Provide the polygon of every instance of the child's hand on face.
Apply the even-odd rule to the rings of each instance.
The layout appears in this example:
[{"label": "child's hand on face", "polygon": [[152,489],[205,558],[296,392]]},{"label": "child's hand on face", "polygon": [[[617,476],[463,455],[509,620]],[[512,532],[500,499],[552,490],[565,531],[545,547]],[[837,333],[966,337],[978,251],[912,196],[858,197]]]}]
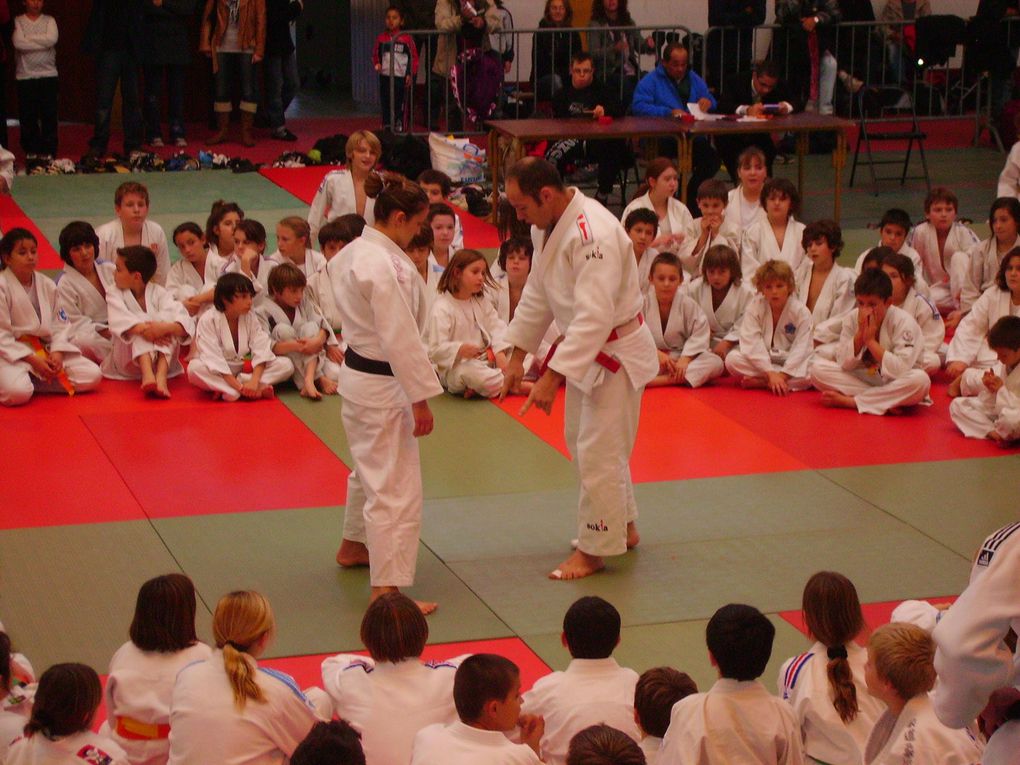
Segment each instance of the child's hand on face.
[{"label": "child's hand on face", "polygon": [[537,752],[545,730],[545,725],[544,718],[539,715],[534,715],[522,714],[519,719],[518,723],[521,731],[521,742],[533,748]]},{"label": "child's hand on face", "polygon": [[249,267],[258,259],[259,254],[254,248],[248,245],[242,245],[238,247],[238,254],[244,266]]},{"label": "child's hand on face", "polygon": [[1003,380],[996,375],[991,370],[987,370],[982,377],[982,382],[986,388],[988,390],[992,393],[996,393],[1004,384]]},{"label": "child's hand on face", "polygon": [[717,234],[721,226],[722,218],[715,215],[703,215],[701,219],[701,224],[702,232],[712,235]]}]

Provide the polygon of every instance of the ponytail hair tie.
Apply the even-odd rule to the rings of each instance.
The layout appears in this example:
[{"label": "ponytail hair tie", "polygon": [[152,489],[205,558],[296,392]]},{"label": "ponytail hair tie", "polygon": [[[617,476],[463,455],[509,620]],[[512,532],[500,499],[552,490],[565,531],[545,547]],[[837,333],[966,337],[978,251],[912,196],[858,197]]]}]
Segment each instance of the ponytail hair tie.
[{"label": "ponytail hair tie", "polygon": [[250,646],[244,645],[239,644],[233,641],[226,641],[225,645],[228,645],[233,648],[237,651],[242,653],[246,653]]},{"label": "ponytail hair tie", "polygon": [[848,653],[844,645],[827,648],[827,656],[829,660],[844,659],[848,659]]}]

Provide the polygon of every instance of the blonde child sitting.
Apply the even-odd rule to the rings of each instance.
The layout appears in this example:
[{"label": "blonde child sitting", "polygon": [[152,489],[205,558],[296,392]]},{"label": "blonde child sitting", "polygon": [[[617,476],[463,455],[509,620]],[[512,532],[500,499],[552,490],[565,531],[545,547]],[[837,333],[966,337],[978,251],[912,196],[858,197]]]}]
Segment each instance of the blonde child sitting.
[{"label": "blonde child sitting", "polygon": [[987,341],[998,360],[993,369],[967,369],[959,380],[959,396],[950,403],[950,414],[954,422],[964,435],[971,438],[986,438],[1004,445],[1020,440],[1020,338],[1020,316],[1003,316],[990,328]]},{"label": "blonde child sitting", "polygon": [[311,231],[307,221],[297,216],[290,216],[281,220],[276,226],[277,250],[269,258],[274,264],[293,263],[307,278],[323,269],[327,261],[322,253],[311,249],[310,244]]}]

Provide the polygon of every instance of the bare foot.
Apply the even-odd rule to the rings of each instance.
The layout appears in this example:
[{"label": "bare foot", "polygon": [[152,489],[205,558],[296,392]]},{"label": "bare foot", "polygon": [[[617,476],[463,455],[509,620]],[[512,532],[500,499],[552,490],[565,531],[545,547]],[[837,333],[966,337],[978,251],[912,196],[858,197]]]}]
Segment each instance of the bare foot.
[{"label": "bare foot", "polygon": [[740,382],[740,386],[745,389],[763,389],[767,387],[767,383],[765,379],[760,377],[745,377],[747,376],[741,378]]},{"label": "bare foot", "polygon": [[835,391],[822,391],[822,404],[827,407],[838,408],[856,409],[856,403],[854,398]]},{"label": "bare foot", "polygon": [[961,395],[962,381],[962,374],[953,379],[949,384],[947,388],[947,395],[952,399]]},{"label": "bare foot", "polygon": [[343,539],[336,556],[336,561],[340,566],[349,567],[368,566],[370,561],[368,549],[366,545],[362,543],[349,540]]},{"label": "bare foot", "polygon": [[268,384],[264,385],[260,385],[258,390],[259,392],[259,397],[263,399],[273,399],[275,396],[275,392],[273,386]]},{"label": "bare foot", "polygon": [[164,399],[171,399],[171,394],[168,387],[167,382],[161,382],[156,385],[155,389],[155,393],[157,397]]},{"label": "bare foot", "polygon": [[318,382],[321,392],[326,395],[336,395],[338,392],[338,384],[329,378],[324,376],[319,378]]},{"label": "bare foot", "polygon": [[314,385],[308,386],[303,386],[300,391],[300,396],[314,400],[321,400],[322,396]]},{"label": "bare foot", "polygon": [[157,384],[155,378],[143,378],[141,384],[141,391],[147,396],[155,394],[157,390]]},{"label": "bare foot", "polygon": [[472,389],[466,388],[462,394],[464,399],[469,399],[474,397],[477,393]]},{"label": "bare foot", "polygon": [[640,535],[636,527],[636,523],[632,521],[627,523],[627,549],[634,549],[640,542]]},{"label": "bare foot", "polygon": [[437,610],[438,606],[437,602],[414,600],[415,603],[426,617]]},{"label": "bare foot", "polygon": [[567,559],[548,575],[551,580],[570,580],[583,578],[594,574],[604,569],[605,565],[601,557],[590,555],[579,550],[575,550]]}]

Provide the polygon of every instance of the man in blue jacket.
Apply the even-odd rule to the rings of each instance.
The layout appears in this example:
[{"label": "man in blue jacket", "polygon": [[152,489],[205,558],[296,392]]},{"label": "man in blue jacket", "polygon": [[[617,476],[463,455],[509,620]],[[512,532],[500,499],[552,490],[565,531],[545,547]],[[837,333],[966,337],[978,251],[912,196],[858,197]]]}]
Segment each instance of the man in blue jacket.
[{"label": "man in blue jacket", "polygon": [[[679,117],[688,112],[687,104],[696,101],[703,112],[708,112],[716,108],[716,102],[704,80],[689,68],[689,51],[679,42],[671,42],[664,49],[661,63],[639,81],[633,96],[632,111],[634,115],[643,116]],[[687,193],[688,206],[695,217],[701,215],[696,203],[696,191],[702,181],[714,177],[720,167],[720,160],[707,138],[698,138],[693,142],[692,175],[688,182]]]}]

